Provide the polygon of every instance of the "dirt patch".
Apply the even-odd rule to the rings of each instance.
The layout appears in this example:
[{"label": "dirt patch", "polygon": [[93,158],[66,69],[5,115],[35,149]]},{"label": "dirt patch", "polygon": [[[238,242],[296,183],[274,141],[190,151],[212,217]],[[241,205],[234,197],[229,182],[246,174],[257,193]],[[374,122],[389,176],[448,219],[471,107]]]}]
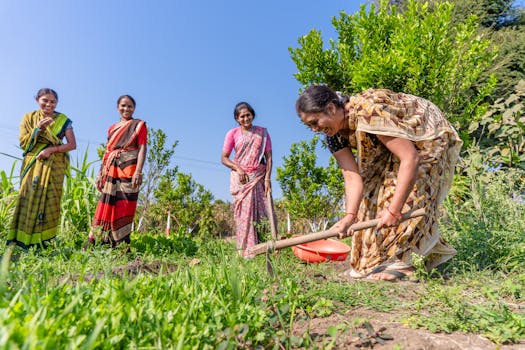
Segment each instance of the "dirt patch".
[{"label": "dirt patch", "polygon": [[[307,333],[319,348],[326,347],[332,342],[333,349],[378,349],[385,350],[389,349],[418,350],[480,350],[499,349],[503,350],[518,349],[525,349],[525,343],[521,344],[497,346],[488,339],[476,334],[453,333],[449,334],[441,333],[433,333],[424,330],[407,328],[402,323],[394,321],[395,315],[356,307],[347,314],[334,314],[325,318],[316,318],[306,321],[300,321],[295,323],[293,331],[294,336],[302,336]],[[336,338],[332,338],[329,332],[334,326],[337,330]]]},{"label": "dirt patch", "polygon": [[[133,278],[142,273],[157,274],[168,274],[177,270],[179,266],[158,260],[148,263],[143,261],[139,258],[138,258],[126,265],[114,267],[109,273],[107,272],[100,271],[96,273],[87,273],[82,276],[77,274],[66,277],[64,280],[75,282],[83,279],[84,281],[89,282],[94,279],[98,280],[103,278],[112,277],[124,277]],[[190,262],[191,267],[201,261],[194,261]]]},{"label": "dirt patch", "polygon": [[[299,320],[294,323],[293,336],[302,337],[307,334],[319,348],[345,349],[418,350],[490,350],[494,349],[503,350],[525,349],[525,341],[519,344],[507,345],[496,345],[488,339],[478,334],[452,333],[435,333],[422,329],[411,329],[399,322],[402,311],[382,312],[362,307],[355,307],[344,313],[335,313],[328,317]],[[392,285],[393,288],[402,286],[403,293],[398,293],[396,298],[402,301],[408,301],[416,299],[424,290],[422,284],[412,281],[399,281]],[[310,277],[322,283],[328,281],[339,278],[337,274],[349,268],[349,262],[331,262],[332,271],[322,272],[312,271]],[[390,282],[369,281],[360,283],[388,283]],[[344,306],[337,310],[345,310]],[[332,336],[336,330],[336,336]]]},{"label": "dirt patch", "polygon": [[169,273],[173,272],[177,270],[177,265],[170,264],[159,260],[147,263],[138,258],[128,264],[123,266],[119,266],[112,269],[112,273],[120,277],[125,276],[129,276],[133,277],[141,273],[150,273],[154,274],[165,273]]}]

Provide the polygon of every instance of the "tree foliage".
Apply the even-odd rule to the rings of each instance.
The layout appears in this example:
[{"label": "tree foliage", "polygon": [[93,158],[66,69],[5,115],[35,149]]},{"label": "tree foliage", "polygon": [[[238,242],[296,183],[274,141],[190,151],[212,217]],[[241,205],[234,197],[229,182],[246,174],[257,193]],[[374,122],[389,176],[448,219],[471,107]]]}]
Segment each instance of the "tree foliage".
[{"label": "tree foliage", "polygon": [[[455,7],[453,16],[458,22],[462,22],[462,19],[466,18],[472,14],[476,16],[479,24],[483,27],[492,29],[496,31],[505,28],[516,27],[514,26],[525,24],[524,20],[524,16],[520,9],[514,5],[515,0],[448,0],[453,3],[454,3]],[[440,0],[429,0],[432,2],[436,2]]]},{"label": "tree foliage", "polygon": [[316,147],[319,141],[319,136],[314,136],[309,142],[303,141],[291,145],[290,155],[283,158],[283,165],[277,168],[277,180],[280,185],[284,198],[282,202],[284,207],[293,219],[305,219],[309,221],[313,231],[326,227],[327,223],[336,217],[342,205],[344,190],[342,175],[335,162],[334,157],[330,158],[329,167],[317,166]]},{"label": "tree foliage", "polygon": [[475,116],[481,112],[477,109],[489,91],[479,84],[480,75],[490,67],[496,54],[488,39],[479,34],[475,15],[468,17],[462,24],[452,25],[452,4],[442,1],[431,8],[428,3],[408,0],[404,12],[385,1],[379,1],[378,5],[362,6],[358,12],[352,15],[342,12],[331,20],[338,34],[338,40],[331,39],[326,49],[320,31],[313,30],[298,40],[299,48],[290,48],[291,56],[297,67],[296,79],[305,86],[314,83],[322,83],[346,93],[355,93],[371,87],[386,88],[413,94],[429,99],[445,111],[450,118],[464,126]]},{"label": "tree foliage", "polygon": [[[478,26],[478,33],[491,41],[491,45],[498,48],[498,54],[492,66],[480,76],[480,82],[487,82],[493,74],[497,79],[489,100],[494,101],[502,97],[511,94],[518,81],[525,79],[525,11],[515,0],[447,0],[454,5],[451,21],[453,26],[464,24],[467,19],[474,15]],[[406,8],[408,0],[390,0],[391,6],[397,6],[403,12]],[[421,2],[428,3],[431,9],[443,0],[418,0]]]},{"label": "tree foliage", "polygon": [[525,170],[525,80],[523,80],[515,87],[515,91],[506,98],[500,98],[491,106],[483,117],[478,121],[473,121],[469,127],[469,132],[478,140],[477,144],[482,148],[489,158],[494,166],[504,166],[509,168],[518,167]]},{"label": "tree foliage", "polygon": [[156,202],[152,210],[155,213],[161,218],[167,218],[169,213],[174,223],[173,228],[177,231],[187,229],[189,233],[194,233],[198,232],[200,235],[212,233],[214,227],[211,203],[213,199],[213,195],[200,184],[194,181],[191,175],[182,173],[170,168],[161,178],[157,188],[154,192],[154,197]]},{"label": "tree foliage", "polygon": [[[148,149],[146,162],[143,171],[144,174],[142,187],[140,193],[139,203],[146,211],[147,209],[160,179],[168,169],[169,166],[176,147],[179,141],[175,141],[172,145],[167,145],[167,135],[160,129],[152,129],[148,129]],[[177,171],[177,167],[173,167],[172,171]]]}]

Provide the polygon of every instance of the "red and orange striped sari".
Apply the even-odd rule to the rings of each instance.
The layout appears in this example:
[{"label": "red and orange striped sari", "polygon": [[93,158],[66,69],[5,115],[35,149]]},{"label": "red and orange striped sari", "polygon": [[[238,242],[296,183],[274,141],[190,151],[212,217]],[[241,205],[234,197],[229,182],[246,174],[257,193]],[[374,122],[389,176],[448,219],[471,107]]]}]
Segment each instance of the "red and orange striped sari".
[{"label": "red and orange striped sari", "polygon": [[100,227],[102,231],[109,233],[106,239],[115,244],[124,241],[128,242],[136,209],[138,197],[138,188],[132,188],[132,177],[135,172],[137,165],[139,146],[147,143],[147,129],[144,121],[137,119],[132,119],[127,121],[118,123],[111,126],[108,131],[108,140],[100,174],[104,184],[100,196],[92,225],[94,227]]}]

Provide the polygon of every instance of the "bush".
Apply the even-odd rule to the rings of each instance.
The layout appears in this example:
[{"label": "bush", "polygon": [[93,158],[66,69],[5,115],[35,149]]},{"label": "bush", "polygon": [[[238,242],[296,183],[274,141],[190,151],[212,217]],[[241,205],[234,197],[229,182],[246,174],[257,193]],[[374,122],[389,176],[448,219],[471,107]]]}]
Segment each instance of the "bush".
[{"label": "bush", "polygon": [[456,176],[454,188],[445,202],[445,207],[447,215],[442,222],[442,230],[444,238],[457,249],[459,254],[451,261],[452,267],[470,270],[475,269],[485,269],[503,270],[519,268],[519,257],[524,255],[523,250],[525,243],[525,204],[522,197],[524,186],[523,180],[525,172],[518,169],[509,169],[503,170],[491,169],[488,165],[487,158],[476,149],[472,148],[462,162],[461,166],[463,171]]}]

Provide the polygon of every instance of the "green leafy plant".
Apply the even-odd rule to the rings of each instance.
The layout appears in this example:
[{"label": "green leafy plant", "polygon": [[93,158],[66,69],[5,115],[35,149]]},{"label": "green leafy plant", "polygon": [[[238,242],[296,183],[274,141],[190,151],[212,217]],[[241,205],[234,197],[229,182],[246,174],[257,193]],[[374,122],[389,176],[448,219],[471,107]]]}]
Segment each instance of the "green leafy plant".
[{"label": "green leafy plant", "polygon": [[15,167],[17,162],[15,161],[12,166],[9,174],[2,170],[0,172],[0,233],[4,233],[7,231],[16,203],[18,192],[15,188],[15,179],[18,179],[14,175]]},{"label": "green leafy plant", "polygon": [[315,136],[308,142],[304,141],[291,145],[290,155],[283,158],[283,165],[277,168],[277,178],[284,196],[282,203],[292,218],[307,220],[312,231],[317,231],[326,227],[329,222],[337,217],[341,210],[344,196],[344,183],[341,172],[331,156],[329,166],[325,167],[317,165],[316,147],[319,142],[319,136]]},{"label": "green leafy plant", "polygon": [[427,1],[407,0],[401,10],[386,0],[381,0],[374,4],[361,6],[360,11],[353,14],[341,13],[331,21],[338,35],[337,40],[331,39],[326,46],[319,31],[314,30],[298,39],[299,48],[289,48],[292,59],[296,65],[298,71],[294,76],[303,87],[312,84],[326,84],[336,90],[351,94],[370,88],[387,88],[424,97],[432,101],[445,112],[452,121],[460,123],[462,129],[479,113],[478,108],[492,90],[484,88],[491,85],[488,81],[479,82],[481,75],[492,65],[497,53],[496,47],[491,45],[490,39],[478,31],[477,19],[473,14],[460,23],[452,23],[453,4],[446,2],[437,2],[431,7]]},{"label": "green leafy plant", "polygon": [[96,207],[99,194],[93,179],[94,175],[92,166],[94,162],[88,162],[88,151],[86,150],[83,155],[82,159],[76,161],[75,165],[70,166],[70,170],[66,174],[63,190],[61,205],[61,230],[67,232],[88,232],[91,224]]},{"label": "green leafy plant", "polygon": [[157,188],[154,192],[155,202],[152,207],[152,212],[162,218],[167,218],[169,214],[174,224],[173,226],[175,230],[186,229],[191,233],[197,235],[206,235],[211,233],[213,229],[212,203],[213,195],[200,184],[195,181],[190,174],[186,174],[172,170],[168,170],[161,178]]},{"label": "green leafy plant", "polygon": [[469,132],[477,138],[478,144],[490,158],[490,160],[494,166],[517,167],[525,170],[525,80],[522,80],[515,88],[515,92],[504,99],[502,98],[497,100],[480,119],[470,123]]},{"label": "green leafy plant", "polygon": [[494,269],[498,270],[509,268],[506,264],[523,255],[516,247],[522,247],[525,242],[525,237],[522,233],[525,229],[525,209],[522,196],[524,189],[523,179],[525,174],[521,169],[498,170],[491,168],[489,159],[476,148],[467,150],[467,155],[462,159],[461,166],[462,171],[457,177],[463,178],[461,182],[465,190],[461,190],[462,197],[450,196],[445,201],[446,216],[441,222],[441,229],[446,240],[458,250],[458,254],[450,263],[449,267],[462,270]]}]

